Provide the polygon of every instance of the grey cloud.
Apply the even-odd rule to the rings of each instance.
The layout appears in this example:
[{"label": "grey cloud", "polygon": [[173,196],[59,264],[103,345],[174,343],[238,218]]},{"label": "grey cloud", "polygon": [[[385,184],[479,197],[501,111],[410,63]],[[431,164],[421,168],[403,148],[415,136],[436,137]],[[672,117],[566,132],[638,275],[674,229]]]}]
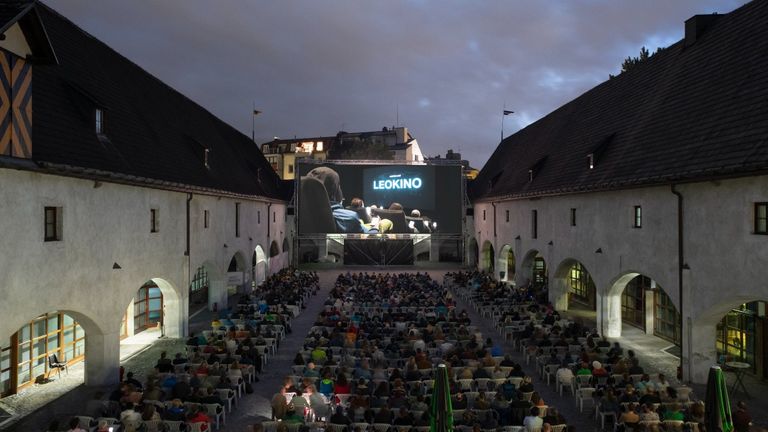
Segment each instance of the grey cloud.
[{"label": "grey cloud", "polygon": [[682,38],[684,20],[697,13],[727,12],[743,4],[744,0],[612,1],[502,1],[419,0],[403,1],[304,0],[270,1],[226,0],[213,2],[202,0],[127,1],[115,0],[47,0],[48,5],[249,136],[251,128],[250,108],[254,100],[263,114],[256,118],[258,143],[277,137],[334,134],[343,127],[350,131],[371,130],[395,124],[398,104],[401,124],[410,128],[427,154],[435,155],[451,148],[461,150],[474,166],[481,167],[499,142],[502,105],[517,112],[505,120],[505,133],[510,134],[606,79],[609,73],[617,73],[624,57],[637,54],[641,45]]}]

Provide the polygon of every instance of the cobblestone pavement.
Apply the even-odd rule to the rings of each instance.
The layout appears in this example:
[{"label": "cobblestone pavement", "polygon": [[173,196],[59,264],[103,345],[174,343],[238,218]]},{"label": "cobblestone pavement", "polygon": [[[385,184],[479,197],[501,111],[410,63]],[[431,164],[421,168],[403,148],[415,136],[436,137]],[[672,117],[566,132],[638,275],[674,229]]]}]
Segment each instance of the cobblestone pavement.
[{"label": "cobblestone pavement", "polygon": [[[220,428],[222,432],[247,431],[247,426],[269,418],[271,412],[269,401],[279,387],[284,376],[290,373],[293,358],[302,345],[305,337],[321,308],[340,270],[319,270],[321,290],[307,302],[306,308],[293,322],[293,332],[282,341],[277,354],[270,358],[258,383],[254,383],[254,393],[242,397],[232,413],[227,415],[227,423]],[[24,417],[17,423],[4,429],[9,431],[27,432],[44,430],[53,418],[66,419],[83,411],[86,402],[100,394],[107,395],[112,388],[88,388],[83,385],[83,363],[70,367],[69,375],[64,374],[53,383],[45,384],[42,391],[29,391],[1,400],[0,407],[10,406]],[[643,366],[650,370],[662,372],[674,379],[678,359],[660,350],[670,344],[626,325],[620,342],[624,347],[635,350]],[[591,407],[586,407],[583,413],[579,412],[575,399],[571,396],[560,397],[555,391],[554,386],[539,379],[531,365],[524,365],[524,370],[534,378],[534,384],[548,405],[557,407],[577,431],[596,431],[600,429]],[[123,363],[126,371],[134,371],[140,380],[152,369],[161,351],[166,351],[171,355],[183,348],[183,340],[165,338],[154,340],[152,344]],[[756,425],[765,428],[768,424],[768,400],[761,399],[758,395],[768,394],[768,385],[753,379],[745,378],[747,389],[755,399],[747,399]],[[500,341],[502,337],[495,330],[489,320],[481,318],[472,307],[458,300],[458,307],[467,310],[472,320],[486,336]],[[190,331],[199,331],[209,327],[213,312],[204,311],[195,315],[190,322]],[[442,281],[445,270],[428,271],[435,280]],[[704,397],[704,385],[693,385],[696,396]],[[524,357],[518,352],[513,354],[514,359],[524,364]],[[739,400],[743,395],[731,396],[732,401]],[[510,344],[505,342],[505,349],[512,353]],[[46,400],[54,400],[39,408]],[[581,315],[586,320],[590,320],[589,316]],[[727,379],[733,378],[729,372]]]}]

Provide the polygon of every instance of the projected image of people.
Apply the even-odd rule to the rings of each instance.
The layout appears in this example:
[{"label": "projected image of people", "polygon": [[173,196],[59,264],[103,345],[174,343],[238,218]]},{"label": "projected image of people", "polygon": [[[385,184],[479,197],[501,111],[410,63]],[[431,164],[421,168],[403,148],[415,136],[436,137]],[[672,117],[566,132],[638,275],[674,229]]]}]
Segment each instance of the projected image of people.
[{"label": "projected image of people", "polygon": [[462,188],[461,168],[439,167],[424,165],[360,165],[328,163],[320,166],[301,163],[299,171],[302,175],[298,184],[299,230],[301,234],[321,233],[424,234],[461,233]]},{"label": "projected image of people", "polygon": [[[342,207],[344,199],[339,175],[336,171],[328,167],[318,167],[311,170],[306,177],[310,179],[314,179],[320,182],[324,187],[335,225],[335,231],[341,233],[363,233],[378,232],[376,227],[369,224],[366,226],[361,219],[359,213],[355,210]],[[361,204],[363,201],[357,198],[355,204]],[[305,211],[311,209],[305,208]],[[332,230],[325,230],[329,232]]]}]

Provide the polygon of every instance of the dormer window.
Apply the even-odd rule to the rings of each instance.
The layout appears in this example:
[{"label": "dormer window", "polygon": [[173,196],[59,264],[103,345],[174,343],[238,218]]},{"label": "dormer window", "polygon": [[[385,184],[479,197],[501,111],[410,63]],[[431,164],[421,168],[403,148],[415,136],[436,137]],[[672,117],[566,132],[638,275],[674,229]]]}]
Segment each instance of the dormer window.
[{"label": "dormer window", "polygon": [[102,108],[96,108],[95,111],[95,132],[98,134],[103,134],[104,132],[104,112]]},{"label": "dormer window", "polygon": [[528,173],[529,177],[529,182],[532,182],[534,177],[534,171],[533,169],[529,169]]},{"label": "dormer window", "polygon": [[209,162],[209,154],[210,152],[208,148],[204,149],[204,164],[205,168],[210,169]]}]

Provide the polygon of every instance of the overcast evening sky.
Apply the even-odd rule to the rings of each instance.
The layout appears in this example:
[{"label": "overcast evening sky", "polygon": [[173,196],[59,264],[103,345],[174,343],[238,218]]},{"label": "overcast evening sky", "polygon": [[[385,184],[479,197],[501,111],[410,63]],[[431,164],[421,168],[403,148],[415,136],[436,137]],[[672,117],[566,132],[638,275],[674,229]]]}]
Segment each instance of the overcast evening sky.
[{"label": "overcast evening sky", "polygon": [[498,0],[481,1],[455,0],[301,0],[260,1],[252,0],[43,0],[47,4],[102,41],[250,137],[252,103],[263,113],[255,118],[257,143],[277,138],[334,135],[341,130],[352,132],[376,130],[395,125],[399,106],[399,125],[408,127],[426,155],[444,154],[449,148],[459,152],[475,167],[481,168],[500,141],[502,107],[516,111],[504,121],[505,135],[510,135],[615,74],[626,56],[636,56],[643,45],[654,51],[682,39],[685,20],[695,14],[726,13],[743,4],[745,0],[586,0],[582,1]]}]

